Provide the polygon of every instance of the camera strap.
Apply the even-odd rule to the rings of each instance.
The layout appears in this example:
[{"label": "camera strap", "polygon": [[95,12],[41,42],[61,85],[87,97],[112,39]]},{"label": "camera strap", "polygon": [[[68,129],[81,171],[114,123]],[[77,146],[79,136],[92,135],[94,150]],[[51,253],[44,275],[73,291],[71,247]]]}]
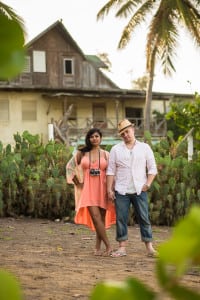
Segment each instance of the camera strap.
[{"label": "camera strap", "polygon": [[[89,170],[91,167],[91,153],[89,151]],[[100,169],[100,149],[99,152],[99,168],[97,169]]]}]

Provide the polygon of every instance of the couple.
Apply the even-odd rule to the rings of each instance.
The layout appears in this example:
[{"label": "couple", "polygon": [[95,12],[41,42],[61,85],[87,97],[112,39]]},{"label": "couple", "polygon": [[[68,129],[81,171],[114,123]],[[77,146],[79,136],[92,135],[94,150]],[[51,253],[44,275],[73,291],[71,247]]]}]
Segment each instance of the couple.
[{"label": "couple", "polygon": [[[116,257],[126,256],[126,242],[128,239],[128,230],[127,226],[130,204],[133,205],[140,228],[141,238],[146,247],[147,255],[154,256],[157,254],[152,244],[152,231],[148,213],[148,208],[147,191],[150,187],[157,173],[156,162],[152,151],[149,145],[138,141],[135,137],[133,124],[124,118],[118,125],[118,131],[123,141],[112,147],[110,153],[100,148],[102,133],[98,128],[91,128],[86,135],[85,142],[85,146],[78,150],[71,160],[67,163],[67,183],[74,183],[75,189],[75,209],[76,207],[75,223],[86,225],[96,232],[96,238],[95,255],[100,255]],[[106,233],[106,229],[116,222],[116,239],[119,243],[119,250],[113,251]],[[101,247],[102,241],[105,246],[105,252],[102,252]]]}]

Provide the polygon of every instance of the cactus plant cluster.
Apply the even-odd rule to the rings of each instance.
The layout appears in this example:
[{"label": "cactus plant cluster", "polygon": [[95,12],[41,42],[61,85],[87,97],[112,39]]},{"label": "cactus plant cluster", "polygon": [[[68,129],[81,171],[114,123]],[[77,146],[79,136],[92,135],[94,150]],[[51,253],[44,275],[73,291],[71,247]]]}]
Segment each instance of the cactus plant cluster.
[{"label": "cactus plant cluster", "polygon": [[71,188],[66,184],[65,173],[65,166],[71,154],[69,149],[62,144],[51,142],[45,145],[40,141],[39,135],[32,135],[26,131],[21,135],[18,133],[14,135],[15,145],[12,149],[10,144],[3,148],[2,142],[0,145],[0,217],[25,215],[26,216],[50,218],[69,217],[74,209],[74,203]]},{"label": "cactus plant cluster", "polygon": [[150,205],[150,215],[153,224],[160,225],[166,225],[170,226],[175,224],[179,219],[185,215],[193,204],[200,204],[200,157],[198,152],[196,152],[192,161],[188,161],[187,156],[187,144],[185,140],[183,143],[178,143],[173,140],[173,136],[171,132],[168,132],[168,137],[162,140],[158,143],[152,146],[155,154],[158,168],[158,174],[149,193]]}]

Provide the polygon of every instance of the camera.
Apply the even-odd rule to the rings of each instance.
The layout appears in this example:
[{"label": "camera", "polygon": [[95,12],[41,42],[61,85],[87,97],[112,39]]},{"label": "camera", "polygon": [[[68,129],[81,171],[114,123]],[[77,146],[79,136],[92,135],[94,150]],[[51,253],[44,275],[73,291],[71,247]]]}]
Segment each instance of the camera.
[{"label": "camera", "polygon": [[100,170],[98,169],[90,169],[90,175],[93,176],[99,176],[100,174]]}]

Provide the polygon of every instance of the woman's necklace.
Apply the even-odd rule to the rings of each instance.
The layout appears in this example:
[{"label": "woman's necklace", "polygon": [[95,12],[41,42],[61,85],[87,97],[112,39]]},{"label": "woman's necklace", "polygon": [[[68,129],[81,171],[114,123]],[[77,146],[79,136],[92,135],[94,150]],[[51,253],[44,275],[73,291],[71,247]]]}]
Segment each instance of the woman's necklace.
[{"label": "woman's necklace", "polygon": [[99,176],[100,174],[100,148],[98,151],[99,155],[98,168],[99,169],[95,169],[91,168],[91,152],[89,152],[89,174],[92,176]]},{"label": "woman's necklace", "polygon": [[94,163],[98,158],[99,156],[100,158],[100,148],[96,148],[98,149],[94,149],[94,150],[89,152],[89,158],[92,163]]},{"label": "woman's necklace", "polygon": [[[91,153],[91,150],[89,153],[89,160],[90,164],[95,162],[95,160],[96,162],[98,157],[99,164],[100,166],[100,149],[98,149],[98,152],[93,153],[95,152]],[[92,155],[91,154],[93,154],[93,158],[92,160]]]}]

